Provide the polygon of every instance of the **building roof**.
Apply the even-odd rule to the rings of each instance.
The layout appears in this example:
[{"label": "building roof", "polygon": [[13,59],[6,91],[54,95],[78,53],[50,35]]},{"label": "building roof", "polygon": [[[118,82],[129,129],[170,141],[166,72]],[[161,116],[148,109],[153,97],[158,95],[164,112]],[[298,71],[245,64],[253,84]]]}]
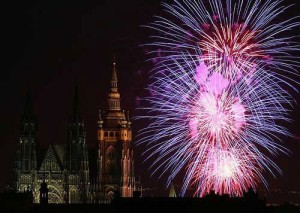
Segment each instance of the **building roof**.
[{"label": "building roof", "polygon": [[53,148],[55,152],[61,166],[63,167],[63,164],[65,152],[66,145],[56,144],[57,145],[52,145]]},{"label": "building roof", "polygon": [[47,150],[42,160],[42,162],[39,170],[42,172],[47,171],[62,171],[63,169],[63,161],[65,149],[65,145],[50,145]]}]

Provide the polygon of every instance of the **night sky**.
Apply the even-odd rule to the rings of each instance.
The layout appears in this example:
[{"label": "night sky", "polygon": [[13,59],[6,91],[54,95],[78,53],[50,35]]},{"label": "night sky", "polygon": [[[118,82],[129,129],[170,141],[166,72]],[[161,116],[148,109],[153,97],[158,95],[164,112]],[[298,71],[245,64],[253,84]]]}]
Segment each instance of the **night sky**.
[{"label": "night sky", "polygon": [[[76,80],[79,87],[81,115],[85,118],[87,129],[87,142],[90,147],[96,147],[96,122],[98,118],[98,110],[105,105],[106,95],[109,85],[113,56],[116,56],[123,109],[130,110],[133,115],[137,114],[138,99],[146,95],[145,87],[147,83],[148,72],[152,67],[146,60],[145,50],[139,46],[146,42],[149,34],[141,25],[146,24],[153,20],[153,16],[161,13],[161,7],[159,1],[134,0],[126,1],[109,0],[103,1],[63,1],[41,0],[39,1],[10,1],[2,7],[1,34],[5,37],[1,39],[1,49],[2,55],[0,85],[0,187],[12,181],[13,171],[13,162],[18,141],[20,121],[23,110],[24,101],[27,90],[31,87],[34,103],[34,112],[37,118],[39,133],[39,141],[42,147],[46,148],[50,144],[62,144],[67,142],[68,120],[72,110],[72,99]],[[268,179],[271,189],[300,190],[300,94],[293,95],[297,102],[291,114],[294,121],[289,127],[295,137],[286,139],[287,147],[293,152],[288,156],[279,157],[276,161],[283,171],[283,176],[277,175],[277,179],[272,178]],[[151,178],[146,164],[142,164],[142,160],[136,160],[137,173],[141,175],[145,187],[161,187],[164,181],[158,181],[156,177]],[[300,2],[293,0],[285,3],[293,3],[297,5],[287,13],[287,17],[299,15]],[[141,159],[142,147],[137,147],[135,157]],[[135,133],[140,126],[133,123]],[[300,28],[292,34],[299,36]]]}]

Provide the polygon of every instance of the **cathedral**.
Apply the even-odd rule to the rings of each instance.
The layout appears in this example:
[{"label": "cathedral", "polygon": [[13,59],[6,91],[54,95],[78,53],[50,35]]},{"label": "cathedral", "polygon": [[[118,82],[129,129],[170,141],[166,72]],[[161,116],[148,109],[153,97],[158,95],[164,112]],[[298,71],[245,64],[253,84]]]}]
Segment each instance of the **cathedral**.
[{"label": "cathedral", "polygon": [[107,108],[103,110],[99,110],[99,117],[97,135],[97,155],[96,159],[97,171],[96,177],[90,177],[90,161],[86,138],[85,124],[79,109],[79,100],[78,89],[76,86],[73,101],[73,109],[69,123],[68,136],[67,144],[61,145],[51,144],[44,153],[39,147],[37,123],[32,108],[32,102],[30,94],[26,96],[25,107],[21,122],[21,129],[17,149],[14,169],[15,175],[15,187],[17,192],[31,191],[35,203],[41,203],[45,197],[41,190],[47,189],[47,202],[52,203],[101,203],[110,202],[115,196],[132,197],[135,193],[139,195],[141,188],[141,184],[136,178],[134,172],[134,161],[131,122],[129,116],[129,112],[125,112],[121,107],[116,66],[114,61],[113,66],[109,92],[107,98]]}]

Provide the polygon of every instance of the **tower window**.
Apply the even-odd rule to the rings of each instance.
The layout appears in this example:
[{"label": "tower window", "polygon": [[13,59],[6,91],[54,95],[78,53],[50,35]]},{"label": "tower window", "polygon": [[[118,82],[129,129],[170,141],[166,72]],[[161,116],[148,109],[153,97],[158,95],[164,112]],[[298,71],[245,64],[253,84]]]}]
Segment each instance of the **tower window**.
[{"label": "tower window", "polygon": [[110,137],[113,137],[114,136],[114,132],[110,132]]}]

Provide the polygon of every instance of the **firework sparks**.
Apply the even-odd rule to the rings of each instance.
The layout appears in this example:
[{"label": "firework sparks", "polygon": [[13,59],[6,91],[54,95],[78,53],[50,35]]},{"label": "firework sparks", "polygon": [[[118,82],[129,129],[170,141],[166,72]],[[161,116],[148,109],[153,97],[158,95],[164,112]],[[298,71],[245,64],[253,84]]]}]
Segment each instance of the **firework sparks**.
[{"label": "firework sparks", "polygon": [[208,193],[212,190],[221,195],[225,193],[226,194],[231,194],[237,196],[242,196],[243,191],[247,191],[249,187],[255,187],[258,175],[262,168],[254,168],[256,156],[252,156],[242,148],[240,149],[233,148],[229,149],[211,148],[204,163],[201,164],[202,166],[196,169],[193,182],[196,184],[199,182],[201,183],[201,189],[200,186],[197,192],[201,196],[202,196]]},{"label": "firework sparks", "polygon": [[205,133],[205,135],[201,135],[202,140],[205,140],[206,137],[208,141],[217,140],[222,143],[227,141],[226,138],[232,137],[233,133],[238,133],[243,125],[245,125],[245,107],[241,104],[241,100],[237,97],[231,97],[226,90],[228,86],[228,80],[224,79],[219,73],[215,73],[210,77],[209,77],[205,84],[199,84],[202,91],[196,98],[194,107],[191,111],[190,117],[188,118],[191,131],[191,135],[194,137],[199,137],[198,133]]},{"label": "firework sparks", "polygon": [[[149,87],[154,95],[146,99],[151,106],[143,108],[149,110],[150,114],[140,118],[151,119],[152,123],[140,133],[141,138],[138,143],[145,143],[149,146],[146,152],[148,158],[157,157],[153,163],[154,172],[161,171],[161,175],[169,173],[169,182],[174,179],[180,171],[185,170],[186,174],[182,189],[182,195],[190,185],[196,188],[195,195],[203,196],[213,190],[217,193],[222,194],[227,193],[233,196],[239,196],[250,187],[255,189],[260,181],[267,184],[261,173],[266,170],[271,172],[280,170],[266,153],[273,155],[287,151],[281,144],[278,135],[289,135],[288,131],[282,126],[276,125],[278,120],[287,120],[287,110],[282,106],[291,102],[291,96],[282,89],[276,80],[276,76],[258,71],[251,75],[251,86],[249,86],[249,76],[244,76],[236,83],[230,83],[218,73],[205,77],[196,72],[200,66],[204,66],[202,61],[192,61],[186,58],[182,60],[193,70],[188,70],[178,62],[174,61],[175,66],[167,68],[162,78],[161,73],[157,73],[156,81]],[[194,64],[198,65],[192,69]]]},{"label": "firework sparks", "polygon": [[195,195],[203,196],[212,190],[219,194],[229,194],[233,196],[240,196],[251,187],[255,190],[258,183],[262,182],[267,185],[262,173],[266,171],[281,171],[272,160],[272,156],[288,151],[281,145],[278,135],[289,135],[288,130],[278,124],[278,121],[289,121],[287,111],[283,105],[291,104],[292,99],[288,93],[282,89],[281,83],[290,85],[288,77],[283,77],[281,72],[296,74],[295,69],[299,64],[293,60],[290,51],[298,50],[298,44],[290,41],[290,37],[281,37],[281,34],[299,25],[292,19],[275,24],[270,22],[284,12],[287,7],[280,6],[281,1],[276,1],[267,0],[264,4],[259,0],[240,1],[234,5],[232,1],[210,0],[208,5],[200,1],[185,1],[181,5],[177,0],[173,5],[163,4],[167,12],[172,15],[171,20],[161,17],[149,27],[163,34],[154,37],[155,41],[149,45],[159,47],[159,63],[152,77],[154,81],[149,87],[152,96],[146,99],[151,106],[143,108],[149,111],[149,115],[139,117],[149,119],[153,122],[140,133],[141,138],[138,143],[148,145],[148,158],[156,157],[153,163],[154,173],[162,170],[161,175],[169,173],[168,183],[173,180],[180,171],[184,170],[186,174],[183,181],[182,196],[190,185],[195,188]]},{"label": "firework sparks", "polygon": [[[210,70],[221,73],[226,78],[230,80],[237,80],[243,75],[248,73],[258,65],[261,67],[268,66],[269,70],[286,73],[299,74],[294,68],[299,66],[299,62],[295,60],[295,56],[288,53],[299,50],[299,44],[293,41],[293,36],[287,36],[287,32],[299,26],[299,22],[294,21],[294,18],[287,20],[274,22],[290,7],[281,6],[282,0],[268,0],[263,2],[259,0],[237,1],[229,0],[189,1],[185,0],[182,4],[178,1],[171,5],[164,3],[163,5],[167,14],[169,14],[168,18],[158,16],[156,21],[150,25],[146,26],[157,31],[157,35],[153,37],[153,42],[147,44],[158,49],[159,55],[155,54],[155,58],[159,57],[165,64],[177,57],[180,59],[182,53],[187,52],[194,57],[198,58],[201,54],[201,60],[206,63]],[[280,79],[284,81],[287,77],[283,74]]]}]

